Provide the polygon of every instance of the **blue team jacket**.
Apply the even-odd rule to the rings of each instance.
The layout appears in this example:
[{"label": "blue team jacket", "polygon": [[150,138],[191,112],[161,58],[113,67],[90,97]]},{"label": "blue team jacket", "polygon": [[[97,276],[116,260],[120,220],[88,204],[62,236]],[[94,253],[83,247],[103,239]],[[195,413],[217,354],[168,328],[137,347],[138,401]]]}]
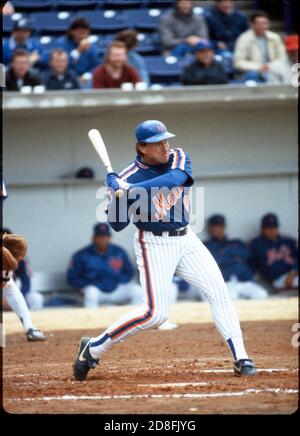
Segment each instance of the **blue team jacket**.
[{"label": "blue team jacket", "polygon": [[250,245],[253,259],[255,265],[265,277],[268,281],[273,281],[292,270],[298,270],[298,251],[296,242],[293,238],[282,236],[280,235],[277,240],[273,241],[267,239],[260,236],[253,239]]},{"label": "blue team jacket", "polygon": [[231,276],[236,276],[239,281],[252,281],[254,275],[250,265],[251,257],[251,252],[245,243],[238,239],[225,239],[221,241],[213,238],[204,242],[204,243],[211,253],[216,261],[222,273],[223,277],[226,282],[229,281]]},{"label": "blue team jacket", "polygon": [[[66,36],[62,36],[55,41],[54,47],[62,48],[68,53],[69,57],[69,68],[73,70],[76,74],[80,76],[86,72],[91,72],[100,62],[95,44],[91,44],[88,50],[80,54],[80,57],[76,61],[71,57],[71,52],[77,48],[77,47],[74,41]],[[49,53],[45,54],[42,60],[44,65],[48,64]]]},{"label": "blue team jacket", "polygon": [[70,286],[80,289],[88,285],[93,285],[105,292],[111,292],[115,290],[119,284],[130,282],[134,274],[134,269],[125,251],[116,245],[110,244],[107,253],[99,253],[96,249],[95,245],[92,244],[75,253],[73,257],[67,273],[67,281]]},{"label": "blue team jacket", "polygon": [[8,39],[4,39],[3,44],[3,51],[2,55],[4,64],[7,65],[11,62],[12,55],[16,49],[17,49],[21,48],[26,50],[30,53],[37,51],[42,57],[44,50],[42,44],[40,44],[37,40],[30,38],[29,37],[25,43],[21,45],[16,43],[15,39],[12,37]]},{"label": "blue team jacket", "polygon": [[214,6],[206,11],[205,12],[205,17],[208,25],[210,36],[214,43],[216,49],[217,42],[221,41],[227,44],[229,50],[233,51],[236,39],[238,38],[240,34],[248,30],[249,26],[247,18],[245,14],[236,9],[230,14],[226,15],[220,12],[217,7]]}]

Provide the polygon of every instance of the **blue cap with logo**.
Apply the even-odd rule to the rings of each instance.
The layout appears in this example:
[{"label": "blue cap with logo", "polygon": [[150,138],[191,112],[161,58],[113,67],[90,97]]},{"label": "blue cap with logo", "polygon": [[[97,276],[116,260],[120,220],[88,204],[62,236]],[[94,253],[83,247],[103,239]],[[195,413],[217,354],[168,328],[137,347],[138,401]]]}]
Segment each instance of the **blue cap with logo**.
[{"label": "blue cap with logo", "polygon": [[225,225],[226,223],[225,217],[223,215],[219,214],[215,214],[215,215],[210,216],[207,221],[207,225],[210,226]]},{"label": "blue cap with logo", "polygon": [[198,43],[197,43],[194,48],[194,51],[195,53],[199,51],[208,50],[212,50],[213,48],[213,46],[210,41],[203,41]]},{"label": "blue cap with logo", "polygon": [[141,123],[136,127],[135,134],[137,143],[153,143],[168,139],[177,136],[169,132],[166,127],[161,121],[155,120],[148,120]]},{"label": "blue cap with logo", "polygon": [[111,236],[111,232],[110,227],[107,223],[99,223],[94,226],[94,236]]},{"label": "blue cap with logo", "polygon": [[277,215],[276,215],[272,213],[268,213],[262,217],[261,223],[261,227],[264,228],[278,228],[279,226],[279,221]]}]

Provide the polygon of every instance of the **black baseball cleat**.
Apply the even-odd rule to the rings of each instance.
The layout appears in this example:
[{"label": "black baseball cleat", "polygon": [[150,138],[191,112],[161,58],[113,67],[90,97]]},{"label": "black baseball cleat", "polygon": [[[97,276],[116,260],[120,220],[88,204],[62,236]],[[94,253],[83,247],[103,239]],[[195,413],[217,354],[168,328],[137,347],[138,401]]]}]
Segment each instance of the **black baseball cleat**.
[{"label": "black baseball cleat", "polygon": [[234,361],[233,364],[234,374],[237,376],[251,375],[255,375],[256,373],[256,368],[252,360],[250,359],[239,359],[241,360]]},{"label": "black baseball cleat", "polygon": [[78,352],[75,361],[73,365],[73,371],[75,379],[79,381],[83,381],[86,380],[88,373],[90,369],[94,369],[99,362],[99,359],[94,359],[91,355],[89,350],[89,346],[90,338],[88,337],[83,337],[80,342]]},{"label": "black baseball cleat", "polygon": [[41,341],[45,341],[46,339],[46,337],[43,332],[38,329],[34,328],[30,328],[26,333],[27,340],[30,341],[34,342]]}]

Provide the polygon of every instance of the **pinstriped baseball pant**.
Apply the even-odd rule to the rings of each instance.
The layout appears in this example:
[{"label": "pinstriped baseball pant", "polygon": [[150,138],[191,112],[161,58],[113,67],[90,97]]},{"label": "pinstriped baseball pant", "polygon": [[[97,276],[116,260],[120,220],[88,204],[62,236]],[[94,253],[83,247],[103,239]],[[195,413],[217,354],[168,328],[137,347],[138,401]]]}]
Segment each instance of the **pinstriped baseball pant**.
[{"label": "pinstriped baseball pant", "polygon": [[173,278],[175,273],[196,287],[205,299],[209,303],[214,321],[219,331],[227,343],[235,360],[248,357],[244,347],[241,329],[237,315],[221,273],[213,257],[208,250],[189,227],[186,235],[176,237],[164,236],[156,236],[149,232],[137,230],[134,240],[134,244],[141,285],[144,291],[144,298],[143,305],[126,314],[99,336],[91,339],[90,350],[93,357],[98,358],[101,354],[109,349],[113,344],[141,331],[159,326],[168,319],[172,301],[172,296],[170,290]]},{"label": "pinstriped baseball pant", "polygon": [[3,294],[6,298],[10,306],[22,322],[25,332],[32,328],[33,326],[30,313],[25,299],[23,295],[13,279],[10,279],[6,285],[3,290]]}]

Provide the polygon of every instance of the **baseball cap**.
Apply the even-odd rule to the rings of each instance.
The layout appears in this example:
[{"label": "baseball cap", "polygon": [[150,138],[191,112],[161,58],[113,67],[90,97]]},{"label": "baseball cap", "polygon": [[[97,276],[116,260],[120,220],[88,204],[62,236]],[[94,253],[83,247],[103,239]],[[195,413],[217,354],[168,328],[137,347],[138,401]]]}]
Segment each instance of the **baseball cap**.
[{"label": "baseball cap", "polygon": [[14,30],[32,30],[31,24],[30,24],[29,20],[23,18],[15,22],[13,29]]},{"label": "baseball cap", "polygon": [[299,44],[299,36],[296,34],[292,35],[290,35],[286,36],[284,41],[287,52],[288,51],[298,50]]},{"label": "baseball cap", "polygon": [[94,236],[111,236],[111,233],[109,225],[106,223],[99,223],[94,226]]},{"label": "baseball cap", "polygon": [[264,228],[268,228],[275,227],[275,228],[279,227],[279,223],[278,218],[275,214],[271,213],[268,213],[262,217],[261,223],[261,227]]},{"label": "baseball cap", "polygon": [[215,214],[215,215],[210,216],[207,221],[207,225],[210,226],[225,225],[226,223],[225,217],[223,215],[219,214]]},{"label": "baseball cap", "polygon": [[194,46],[194,50],[195,54],[196,52],[205,50],[209,49],[213,49],[213,47],[211,43],[209,42],[211,41],[204,41],[197,43],[195,47]]}]

